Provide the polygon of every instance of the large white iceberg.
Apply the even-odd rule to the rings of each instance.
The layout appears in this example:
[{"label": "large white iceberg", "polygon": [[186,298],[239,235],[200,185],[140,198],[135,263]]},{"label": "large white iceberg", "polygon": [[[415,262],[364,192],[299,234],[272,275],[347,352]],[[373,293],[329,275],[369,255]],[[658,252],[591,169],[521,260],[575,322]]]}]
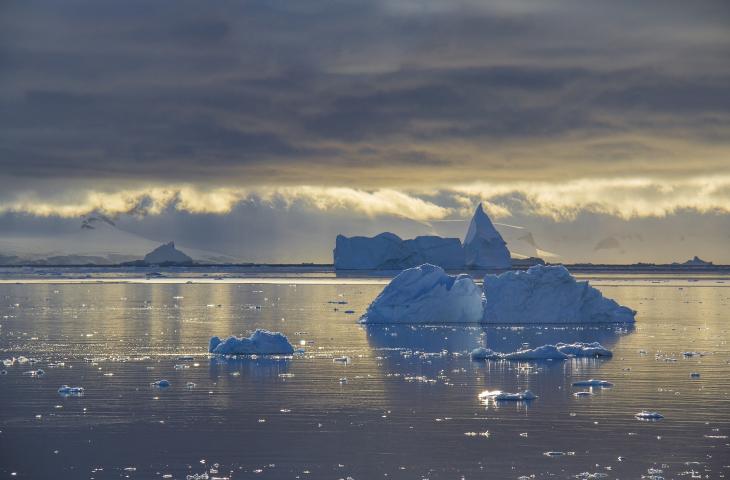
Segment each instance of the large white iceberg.
[{"label": "large white iceberg", "polygon": [[484,279],[485,306],[483,320],[487,323],[579,323],[634,322],[635,311],[620,305],[613,300],[603,297],[600,291],[589,285],[587,281],[577,281],[564,266],[550,266],[536,265],[525,271],[512,271],[496,275],[487,275]]},{"label": "large white iceberg", "polygon": [[393,279],[370,305],[361,319],[361,323],[411,323],[432,324],[455,323],[475,323],[480,321],[482,316],[482,298],[480,290],[469,275],[449,275],[440,267],[428,263],[414,268],[406,269]]},{"label": "large white iceberg", "polygon": [[193,262],[192,258],[181,251],[176,249],[173,241],[158,247],[149,253],[144,258],[144,262],[151,265],[170,264],[190,264]]},{"label": "large white iceberg", "polygon": [[414,239],[404,240],[391,232],[385,232],[373,237],[357,236],[353,237],[337,236],[334,252],[334,263],[335,269],[344,270],[381,270],[410,268],[425,263],[437,264],[445,268],[461,268],[464,264],[464,255],[461,242],[458,238],[444,238],[436,236],[419,236]]},{"label": "large white iceberg", "polygon": [[500,234],[496,229],[487,215],[484,211],[481,202],[477,208],[469,226],[464,242],[465,265],[472,268],[511,268],[511,262],[510,253],[506,246],[506,243]]},{"label": "large white iceberg", "polygon": [[229,337],[225,340],[221,340],[219,337],[215,336],[210,339],[209,348],[209,353],[224,355],[291,355],[295,350],[284,334],[277,332],[272,332],[262,329],[257,329],[249,338],[241,338],[233,336]]}]

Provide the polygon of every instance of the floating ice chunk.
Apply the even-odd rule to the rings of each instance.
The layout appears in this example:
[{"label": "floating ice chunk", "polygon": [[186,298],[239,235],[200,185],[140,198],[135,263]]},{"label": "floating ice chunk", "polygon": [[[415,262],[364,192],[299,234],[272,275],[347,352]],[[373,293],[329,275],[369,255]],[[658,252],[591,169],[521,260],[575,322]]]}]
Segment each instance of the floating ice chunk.
[{"label": "floating ice chunk", "polygon": [[525,390],[522,392],[512,393],[497,390],[493,391],[485,391],[479,394],[478,397],[481,401],[486,401],[490,398],[495,401],[528,401],[536,399],[537,397],[534,393],[529,390]]},{"label": "floating ice chunk", "polygon": [[249,338],[240,338],[232,336],[223,341],[219,337],[215,336],[210,339],[209,350],[210,353],[225,355],[290,355],[294,353],[294,349],[288,339],[284,334],[277,332],[272,332],[262,329],[257,329]]},{"label": "floating ice chunk", "polygon": [[579,392],[575,392],[573,395],[578,398],[583,397],[593,396],[594,395],[592,392],[588,391],[581,391]]},{"label": "floating ice chunk", "polygon": [[171,384],[168,380],[164,379],[162,379],[151,383],[151,386],[159,388],[166,388],[171,386]]},{"label": "floating ice chunk", "polygon": [[569,355],[560,351],[555,345],[544,345],[533,349],[520,350],[515,352],[504,354],[502,358],[509,360],[559,360],[569,358]]},{"label": "floating ice chunk", "polygon": [[559,351],[575,357],[610,357],[613,355],[611,351],[607,349],[597,342],[587,343],[577,342],[572,344],[558,343],[556,346]]},{"label": "floating ice chunk", "polygon": [[611,356],[612,352],[601,345],[597,342],[589,343],[584,343],[579,342],[571,344],[558,343],[557,345],[545,345],[532,349],[527,348],[509,353],[499,353],[487,348],[481,347],[476,349],[471,352],[472,359],[477,360],[518,360],[522,361],[527,360],[560,360],[575,357],[588,357]]},{"label": "floating ice chunk", "polygon": [[565,455],[565,452],[559,451],[548,451],[543,453],[543,455],[550,457],[554,457],[563,456]]},{"label": "floating ice chunk", "polygon": [[483,321],[489,323],[577,323],[634,322],[635,311],[620,305],[613,300],[603,297],[600,291],[591,286],[585,281],[577,281],[564,266],[552,266],[536,265],[525,271],[512,271],[497,275],[487,275],[484,279],[484,294],[486,300]]},{"label": "floating ice chunk", "polygon": [[537,396],[529,390],[524,390],[526,391],[515,393],[511,393],[503,392],[493,397],[494,401],[526,401],[533,400],[537,398]]},{"label": "floating ice chunk", "polygon": [[63,385],[58,389],[58,393],[63,396],[80,396],[84,394],[84,387],[71,387],[67,385]]},{"label": "floating ice chunk", "polygon": [[482,316],[482,295],[472,278],[467,275],[450,276],[440,267],[429,264],[425,264],[403,271],[391,281],[371,304],[361,319],[361,323],[408,323],[415,324],[474,323],[479,322]]},{"label": "floating ice chunk", "polygon": [[503,358],[503,354],[499,353],[487,348],[483,347],[475,348],[471,353],[471,358],[474,360],[499,360]]},{"label": "floating ice chunk", "polygon": [[572,383],[572,386],[587,387],[595,387],[608,388],[613,386],[613,383],[604,380],[594,379],[590,379],[588,380],[578,381]]},{"label": "floating ice chunk", "polygon": [[664,416],[658,412],[654,411],[648,411],[644,410],[639,412],[635,414],[635,417],[642,420],[660,420],[664,418]]}]

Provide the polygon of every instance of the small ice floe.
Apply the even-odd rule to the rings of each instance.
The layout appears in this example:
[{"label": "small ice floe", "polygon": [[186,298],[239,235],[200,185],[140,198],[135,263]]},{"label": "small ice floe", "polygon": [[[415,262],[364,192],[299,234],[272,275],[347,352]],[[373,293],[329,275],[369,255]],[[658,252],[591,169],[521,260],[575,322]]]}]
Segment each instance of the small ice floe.
[{"label": "small ice floe", "polygon": [[45,371],[41,369],[36,369],[38,370],[32,370],[24,372],[23,375],[28,376],[35,378],[37,378],[41,377],[45,375]]},{"label": "small ice floe", "polygon": [[164,379],[163,379],[150,383],[151,387],[162,388],[166,388],[171,386],[171,384],[168,380]]},{"label": "small ice floe", "polygon": [[479,400],[484,401],[491,399],[495,401],[531,401],[539,397],[529,390],[526,390],[522,392],[512,393],[496,390],[494,391],[487,391],[481,392],[478,396]]},{"label": "small ice floe", "polygon": [[604,380],[596,379],[590,379],[588,380],[578,381],[572,383],[572,386],[583,387],[593,387],[608,388],[613,387],[613,383]]},{"label": "small ice floe", "polygon": [[472,359],[477,360],[512,360],[519,361],[542,360],[562,360],[570,358],[599,357],[608,357],[612,356],[612,352],[597,342],[587,343],[577,342],[572,344],[558,343],[555,345],[545,345],[531,349],[527,348],[509,353],[499,353],[487,348],[481,347],[476,349],[471,352]]},{"label": "small ice floe", "polygon": [[350,357],[348,356],[339,356],[341,357],[337,357],[333,358],[333,363],[344,364],[350,364],[352,361]]},{"label": "small ice floe", "polygon": [[653,421],[660,420],[664,418],[664,416],[658,412],[654,411],[648,411],[644,410],[635,414],[635,418],[642,420]]},{"label": "small ice floe", "polygon": [[209,352],[214,354],[227,355],[290,355],[294,353],[294,349],[288,339],[284,334],[261,329],[257,329],[247,338],[241,338],[232,336],[223,341],[219,337],[215,336],[210,339],[209,348]]},{"label": "small ice floe", "polygon": [[576,392],[572,395],[578,398],[585,397],[593,396],[594,395],[592,392],[588,391],[578,391],[580,392]]},{"label": "small ice floe", "polygon": [[700,378],[700,376],[701,376],[699,372],[691,372],[690,374],[690,378],[695,379]]},{"label": "small ice floe", "polygon": [[82,396],[84,393],[84,388],[79,386],[73,387],[67,385],[63,385],[58,389],[58,393],[63,396]]}]

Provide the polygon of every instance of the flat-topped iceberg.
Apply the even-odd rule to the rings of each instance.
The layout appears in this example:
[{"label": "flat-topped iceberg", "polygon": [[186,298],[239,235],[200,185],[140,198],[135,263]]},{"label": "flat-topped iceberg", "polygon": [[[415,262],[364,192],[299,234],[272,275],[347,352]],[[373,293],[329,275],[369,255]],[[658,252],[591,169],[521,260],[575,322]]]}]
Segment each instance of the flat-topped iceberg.
[{"label": "flat-topped iceberg", "polygon": [[357,236],[353,237],[337,236],[334,252],[334,268],[340,270],[393,270],[413,267],[425,263],[437,264],[445,268],[461,268],[464,264],[464,255],[461,242],[458,238],[444,238],[436,236],[419,236],[414,239],[404,240],[391,232],[385,232],[373,237]]},{"label": "flat-topped iceberg", "polygon": [[482,347],[474,349],[471,353],[472,360],[510,360],[519,361],[542,360],[561,360],[571,358],[599,357],[604,356],[611,356],[612,352],[601,345],[597,342],[587,343],[578,342],[571,344],[559,343],[555,345],[545,345],[532,349],[525,349],[507,353],[499,353],[487,348]]},{"label": "flat-topped iceberg", "polygon": [[469,226],[464,242],[464,246],[465,262],[466,266],[473,268],[511,268],[511,256],[505,242],[500,234],[496,229],[487,215],[484,211],[481,202],[477,208]]},{"label": "flat-topped iceberg", "polygon": [[512,271],[496,275],[487,275],[484,279],[484,293],[486,302],[484,312],[483,321],[487,323],[587,323],[634,322],[635,311],[620,305],[613,300],[603,297],[600,291],[589,285],[587,281],[577,281],[564,266],[552,266],[536,265],[525,271]]},{"label": "flat-topped iceberg", "polygon": [[469,275],[449,275],[440,267],[428,263],[417,267],[405,270],[393,279],[370,305],[361,319],[361,323],[410,323],[433,324],[456,323],[476,323],[482,319],[482,298],[480,290]]},{"label": "flat-topped iceberg", "polygon": [[288,339],[284,334],[277,332],[272,332],[262,329],[257,329],[249,338],[242,338],[231,336],[222,341],[219,337],[215,336],[210,339],[209,348],[209,353],[224,355],[290,355],[294,353],[294,349]]}]

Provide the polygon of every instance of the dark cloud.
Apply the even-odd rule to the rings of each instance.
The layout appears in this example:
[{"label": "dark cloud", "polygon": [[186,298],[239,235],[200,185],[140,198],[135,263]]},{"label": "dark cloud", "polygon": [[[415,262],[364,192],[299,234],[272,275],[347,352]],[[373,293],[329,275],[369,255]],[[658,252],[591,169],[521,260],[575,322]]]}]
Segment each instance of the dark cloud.
[{"label": "dark cloud", "polygon": [[[0,166],[7,177],[114,180],[268,183],[337,183],[348,177],[364,183],[469,180],[491,172],[515,179],[621,175],[627,162],[640,160],[638,168],[657,175],[677,173],[677,165],[669,165],[657,146],[662,140],[681,141],[676,156],[691,155],[707,142],[726,150],[730,129],[730,30],[730,9],[724,1],[587,4],[570,0],[550,2],[433,2],[425,0],[346,2],[316,0],[309,2],[257,1],[233,3],[184,1],[122,1],[4,2],[0,18]],[[718,162],[708,158],[706,171],[714,171]]]}]

